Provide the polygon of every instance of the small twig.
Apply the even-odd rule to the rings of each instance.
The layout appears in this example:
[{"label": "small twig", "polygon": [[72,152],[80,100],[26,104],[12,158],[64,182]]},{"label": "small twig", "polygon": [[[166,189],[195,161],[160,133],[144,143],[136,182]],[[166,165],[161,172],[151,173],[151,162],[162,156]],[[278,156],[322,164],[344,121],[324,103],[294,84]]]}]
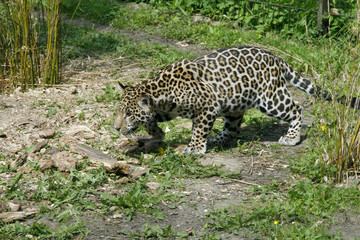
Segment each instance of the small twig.
[{"label": "small twig", "polygon": [[251,162],[250,167],[248,172],[251,176],[253,173],[254,163],[254,159],[255,158],[251,157]]},{"label": "small twig", "polygon": [[219,185],[226,185],[231,184],[234,182],[232,181],[227,181],[229,182],[217,183]]},{"label": "small twig", "polygon": [[249,185],[260,187],[262,186],[259,185],[254,183],[248,182],[242,180],[236,179],[230,179],[233,181],[244,184]]}]

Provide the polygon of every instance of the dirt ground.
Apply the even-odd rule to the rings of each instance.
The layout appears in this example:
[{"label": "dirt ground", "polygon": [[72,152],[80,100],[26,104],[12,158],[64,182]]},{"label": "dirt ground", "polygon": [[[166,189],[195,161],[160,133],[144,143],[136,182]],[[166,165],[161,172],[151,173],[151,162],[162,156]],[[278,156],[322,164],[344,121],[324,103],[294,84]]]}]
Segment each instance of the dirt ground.
[{"label": "dirt ground", "polygon": [[[17,91],[8,95],[0,95],[0,127],[2,134],[0,141],[0,151],[8,156],[16,154],[16,161],[22,161],[20,151],[31,145],[36,145],[42,142],[47,134],[54,136],[47,139],[47,144],[54,147],[60,144],[66,143],[71,144],[85,142],[88,138],[97,139],[107,143],[109,147],[116,148],[123,139],[111,144],[109,132],[104,128],[102,122],[111,118],[115,105],[96,102],[96,96],[103,93],[103,89],[107,83],[115,87],[116,83],[109,74],[121,59],[103,60],[89,58],[71,62],[65,69],[64,76],[68,81],[64,84],[45,89],[31,89],[24,93]],[[121,217],[99,215],[95,213],[86,213],[83,218],[87,228],[92,229],[86,239],[129,239],[122,232],[142,230],[146,222],[164,227],[172,225],[175,231],[192,231],[196,233],[201,233],[206,222],[206,214],[213,209],[239,203],[246,195],[246,191],[249,187],[261,184],[269,184],[275,179],[285,183],[292,181],[289,171],[288,158],[296,155],[303,150],[306,139],[300,144],[294,147],[281,147],[270,153],[269,149],[277,142],[278,138],[286,132],[287,124],[279,123],[272,126],[262,133],[259,142],[263,148],[255,154],[247,155],[232,153],[207,153],[200,159],[203,164],[214,164],[229,172],[236,174],[241,173],[241,179],[228,181],[215,177],[204,179],[181,179],[186,189],[179,192],[185,195],[186,200],[175,208],[168,206],[164,203],[159,206],[165,215],[163,220],[151,219],[142,214],[136,215],[131,222]],[[141,32],[121,31],[117,33],[134,38],[134,41],[150,41],[175,47],[188,51],[195,51],[200,54],[208,51],[203,46],[182,45],[175,40],[163,39],[158,36],[151,36]],[[330,228],[335,232],[338,228],[342,229],[345,239],[351,239],[360,238],[359,217],[345,218],[339,214],[339,223]],[[142,72],[148,70],[133,64],[128,64],[118,69],[126,81],[133,81]],[[251,234],[244,232],[243,236],[224,233],[222,239],[252,239]],[[86,134],[79,137],[68,134],[70,129],[82,125]],[[257,134],[255,130],[249,127],[244,129],[244,135],[250,137]],[[117,31],[111,27],[107,26],[95,25],[95,29],[102,31]],[[0,178],[4,181],[13,177],[15,174],[0,174]],[[26,158],[30,159],[38,157],[37,153],[30,153]],[[77,20],[73,24],[88,24],[88,22]],[[25,168],[18,170],[30,175],[32,174]],[[311,119],[306,118],[304,125],[311,124]],[[86,120],[80,120],[78,116],[83,113]],[[48,223],[52,220],[43,218],[39,220]],[[52,109],[57,109],[54,115]],[[76,157],[81,159],[81,154]]]}]

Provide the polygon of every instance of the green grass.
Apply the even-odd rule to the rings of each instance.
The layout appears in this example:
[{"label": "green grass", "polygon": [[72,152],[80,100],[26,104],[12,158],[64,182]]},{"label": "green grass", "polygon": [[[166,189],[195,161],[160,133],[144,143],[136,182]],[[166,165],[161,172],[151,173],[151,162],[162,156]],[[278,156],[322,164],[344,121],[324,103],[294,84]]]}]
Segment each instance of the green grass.
[{"label": "green grass", "polygon": [[168,225],[167,227],[160,227],[157,225],[149,225],[149,223],[146,223],[143,227],[142,231],[138,230],[134,233],[125,233],[132,239],[153,239],[151,238],[157,239],[161,239],[178,238],[183,239],[181,238],[186,238],[190,235],[192,235],[188,232],[184,231],[178,232],[174,231],[172,225]]},{"label": "green grass", "polygon": [[1,226],[0,237],[4,239],[31,239],[35,237],[39,239],[72,239],[77,236],[84,236],[88,231],[81,222],[76,221],[72,221],[62,225],[58,229],[54,229],[47,225],[42,223],[34,223],[30,225],[25,225],[18,221],[13,224],[5,225]]},{"label": "green grass", "polygon": [[82,58],[90,56],[107,59],[111,57],[118,56],[126,57],[131,61],[135,60],[156,70],[163,68],[180,59],[191,59],[197,56],[192,53],[179,50],[168,46],[164,46],[154,43],[141,43],[134,42],[134,40],[128,37],[111,32],[96,32],[93,27],[67,26],[64,39],[64,58],[67,60],[78,58]]},{"label": "green grass", "polygon": [[[191,16],[177,10],[152,6],[140,7],[135,11],[123,4],[121,7],[112,7],[115,14],[111,21],[113,26],[120,29],[141,30],[153,35],[159,35],[165,38],[173,38],[179,40],[185,39],[194,44],[202,44],[211,49],[215,49],[229,46],[244,45],[259,45],[268,48],[282,57],[298,71],[312,75],[314,70],[322,75],[322,79],[336,79],[342,71],[344,65],[351,68],[352,63],[347,60],[349,56],[353,56],[355,64],[360,62],[359,53],[353,51],[353,44],[346,39],[334,41],[326,38],[310,38],[305,41],[300,42],[289,38],[282,38],[278,33],[270,31],[263,33],[259,33],[255,31],[245,31],[241,28],[232,25],[232,22],[226,21],[222,21],[217,25],[201,22],[193,22]],[[176,54],[174,57],[172,49],[170,51],[165,47],[156,46],[156,44],[149,44],[153,47],[148,48],[148,44],[133,44],[132,40],[124,38],[112,33],[94,33],[91,29],[74,29],[72,28],[66,31],[69,35],[63,39],[70,44],[65,44],[65,56],[70,58],[82,56],[88,54],[88,50],[92,48],[94,52],[104,52],[142,58],[156,55],[156,66],[163,66],[184,58],[191,59],[195,55]]]},{"label": "green grass", "polygon": [[114,0],[85,0],[87,1],[81,0],[62,0],[62,12],[67,15],[71,17],[81,18],[85,18],[94,21],[105,24],[110,22],[114,17],[114,15],[118,8],[120,8],[120,4]]},{"label": "green grass", "polygon": [[[273,239],[340,239],[340,235],[329,235],[328,228],[332,222],[331,218],[335,213],[345,211],[351,211],[358,212],[360,209],[360,205],[358,200],[359,192],[356,188],[334,188],[326,184],[314,185],[308,178],[297,182],[281,190],[279,186],[262,189],[258,189],[254,188],[252,194],[258,195],[258,198],[247,198],[245,202],[235,206],[222,208],[212,211],[208,216],[210,220],[206,227],[210,230],[216,230],[238,234],[242,236],[255,232],[260,238],[265,237]],[[254,237],[254,234],[249,236]]]},{"label": "green grass", "polygon": [[[232,22],[226,21],[222,21],[217,25],[213,25],[209,23],[199,22],[193,23],[191,15],[185,14],[181,11],[147,5],[146,7],[140,7],[135,11],[126,7],[121,8],[113,21],[113,26],[122,29],[142,30],[150,34],[160,35],[166,38],[173,38],[179,40],[187,39],[191,43],[198,44],[202,44],[211,49],[224,48],[222,47],[241,45],[261,45],[268,48],[274,48],[273,51],[281,56],[299,71],[304,71],[311,74],[311,67],[315,68],[318,73],[326,74],[329,64],[334,73],[340,73],[346,58],[351,50],[352,46],[348,44],[347,39],[335,41],[324,38],[311,38],[301,42],[291,39],[280,37],[278,33],[270,31],[264,33],[260,33],[256,31],[245,31],[241,28],[234,26]],[[276,50],[276,49],[285,52],[283,53]]]}]

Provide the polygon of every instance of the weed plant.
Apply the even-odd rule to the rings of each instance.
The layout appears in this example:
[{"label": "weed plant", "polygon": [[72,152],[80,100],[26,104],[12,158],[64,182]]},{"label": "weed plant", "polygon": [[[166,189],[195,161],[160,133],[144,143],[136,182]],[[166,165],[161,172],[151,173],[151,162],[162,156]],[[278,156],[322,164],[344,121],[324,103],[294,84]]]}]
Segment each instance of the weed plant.
[{"label": "weed plant", "polygon": [[40,85],[53,84],[59,82],[61,78],[61,26],[60,22],[61,8],[61,1],[57,0],[35,1],[37,0],[11,1],[0,0],[0,46],[2,50],[0,53],[0,76],[2,83],[2,92],[6,88],[11,88],[21,86],[21,90]]}]

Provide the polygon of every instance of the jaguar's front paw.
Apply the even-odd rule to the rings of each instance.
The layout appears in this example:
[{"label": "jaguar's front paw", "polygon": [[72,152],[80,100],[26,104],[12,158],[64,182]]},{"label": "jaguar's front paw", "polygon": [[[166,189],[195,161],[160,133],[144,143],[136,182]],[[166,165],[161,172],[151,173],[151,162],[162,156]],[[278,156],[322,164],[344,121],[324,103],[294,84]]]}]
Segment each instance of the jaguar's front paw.
[{"label": "jaguar's front paw", "polygon": [[279,141],[279,144],[284,145],[288,145],[293,146],[299,143],[300,141],[300,137],[293,137],[283,136],[279,139],[278,143]]},{"label": "jaguar's front paw", "polygon": [[206,148],[199,149],[193,148],[195,147],[188,147],[190,146],[183,148],[182,151],[183,154],[192,154],[196,155],[203,154],[206,152]]}]

